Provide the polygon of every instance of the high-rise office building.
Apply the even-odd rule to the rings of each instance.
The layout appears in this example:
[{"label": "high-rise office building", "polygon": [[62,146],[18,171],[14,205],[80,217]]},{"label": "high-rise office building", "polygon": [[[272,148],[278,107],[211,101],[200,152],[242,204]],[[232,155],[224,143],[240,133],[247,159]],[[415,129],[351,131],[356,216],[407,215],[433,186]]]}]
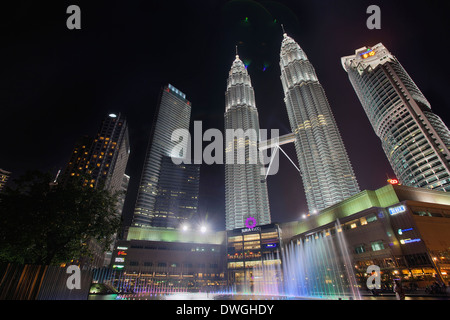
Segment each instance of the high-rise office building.
[{"label": "high-rise office building", "polygon": [[[254,128],[256,135],[252,136],[246,136],[242,139],[235,136],[233,140],[227,143],[225,150],[226,158],[234,158],[233,164],[225,163],[225,193],[226,229],[231,230],[237,228],[242,228],[246,226],[246,221],[249,226],[269,224],[271,221],[269,204],[266,181],[261,173],[263,166],[258,159],[258,155],[255,151],[259,140],[259,117],[255,102],[255,97],[249,74],[244,64],[237,54],[229,73],[225,96],[226,100],[225,119],[225,129],[241,129],[245,132]],[[245,150],[245,164],[238,160],[239,148]],[[230,157],[230,152],[235,153]]]},{"label": "high-rise office building", "polygon": [[356,50],[355,54],[341,58],[342,64],[376,134],[381,140],[382,147],[400,183],[408,186],[421,187],[444,191],[450,191],[450,134],[449,130],[440,117],[432,112],[430,104],[397,59],[388,50],[383,44],[380,43],[372,47],[363,47]]},{"label": "high-rise office building", "polygon": [[[179,223],[186,218],[186,211],[179,208],[175,210],[176,204],[179,198],[175,197],[190,181],[189,169],[182,169],[196,165],[182,164],[178,167],[172,163],[172,156],[184,158],[189,155],[173,154],[175,146],[179,146],[179,142],[171,140],[172,133],[178,129],[189,130],[191,111],[191,103],[186,99],[186,95],[170,84],[163,88],[160,97],[152,128],[149,144],[145,160],[133,218],[132,226],[145,227],[167,227],[171,228],[178,227],[177,223]],[[198,188],[189,196],[198,198]],[[198,176],[193,179],[198,181]]]},{"label": "high-rise office building", "polygon": [[323,88],[318,79],[313,66],[300,46],[284,32],[280,55],[281,80],[285,96],[284,100],[286,105],[291,128],[296,137],[295,146],[308,206],[311,212],[323,209],[341,201],[359,192],[359,187],[339,131]]},{"label": "high-rise office building", "polygon": [[11,175],[11,172],[5,171],[7,170],[0,169],[0,192],[2,191]]}]

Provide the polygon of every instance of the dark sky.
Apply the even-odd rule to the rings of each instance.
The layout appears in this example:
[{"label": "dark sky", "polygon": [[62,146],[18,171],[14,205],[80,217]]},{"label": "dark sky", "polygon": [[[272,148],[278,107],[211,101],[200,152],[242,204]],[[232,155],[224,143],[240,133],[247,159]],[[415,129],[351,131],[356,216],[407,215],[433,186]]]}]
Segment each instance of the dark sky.
[{"label": "dark sky", "polygon": [[[77,137],[85,134],[95,135],[103,117],[110,111],[122,112],[128,118],[131,143],[131,154],[127,170],[131,178],[125,213],[126,223],[130,221],[159,91],[163,85],[170,83],[185,93],[192,104],[192,119],[203,121],[203,130],[210,128],[223,129],[226,82],[237,44],[241,59],[249,64],[248,70],[254,87],[261,128],[278,128],[281,135],[290,132],[280,78],[279,57],[282,35],[280,23],[284,24],[287,33],[299,43],[314,66],[327,95],[361,189],[376,189],[386,184],[387,176],[394,176],[384,153],[340,63],[340,57],[352,54],[358,48],[382,42],[397,57],[430,102],[434,111],[450,125],[450,104],[447,55],[448,41],[450,37],[449,6],[445,1],[412,2],[408,1],[319,0],[271,1],[154,1],[135,1],[14,1],[14,5],[1,9],[0,42],[1,71],[0,76],[0,168],[13,172],[13,179],[32,168],[55,173],[66,165]],[[273,221],[280,222],[298,219],[307,209],[300,177],[287,159],[281,157],[279,174],[269,177],[268,187]],[[224,166],[201,166],[200,214],[214,230],[224,230]],[[81,7],[81,30],[67,30],[66,25],[66,8],[73,3]],[[381,7],[381,30],[368,30],[366,9],[372,3]],[[296,161],[293,144],[283,148]]]}]

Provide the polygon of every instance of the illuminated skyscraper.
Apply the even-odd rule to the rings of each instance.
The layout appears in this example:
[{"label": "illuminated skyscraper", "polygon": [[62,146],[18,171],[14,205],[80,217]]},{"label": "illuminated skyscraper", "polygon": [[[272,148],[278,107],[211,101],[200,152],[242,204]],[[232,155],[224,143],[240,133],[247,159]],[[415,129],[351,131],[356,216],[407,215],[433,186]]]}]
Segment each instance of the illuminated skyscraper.
[{"label": "illuminated skyscraper", "polygon": [[1,169],[0,170],[0,193],[5,186],[11,174],[12,173],[5,170]]},{"label": "illuminated skyscraper", "polygon": [[192,210],[185,210],[180,203],[182,197],[198,197],[198,188],[188,195],[181,195],[191,176],[198,181],[198,165],[182,164],[178,166],[172,163],[172,156],[185,157],[189,155],[172,155],[174,148],[180,143],[171,140],[172,133],[178,129],[189,130],[191,111],[191,104],[186,98],[185,94],[169,84],[162,91],[155,116],[137,198],[133,219],[133,226],[146,227],[162,227],[175,228],[191,214],[197,211],[197,206],[191,205],[196,208]]},{"label": "illuminated skyscraper", "polygon": [[450,191],[450,133],[448,128],[438,116],[432,112],[430,104],[397,59],[391,54],[383,44],[380,43],[372,47],[363,47],[356,50],[355,54],[341,58],[342,66],[348,74],[351,83],[371,123],[376,135],[380,138],[383,149],[400,183],[408,186],[421,187],[444,191]]},{"label": "illuminated skyscraper", "polygon": [[129,137],[127,123],[126,119],[120,114],[114,114],[112,113],[107,116],[103,120],[97,135],[94,139],[88,136],[83,136],[77,141],[68,164],[61,178],[61,183],[66,183],[70,178],[82,175],[90,178],[84,181],[84,184],[94,188],[101,187],[113,192],[123,191],[123,181],[130,151]]},{"label": "illuminated skyscraper", "polygon": [[281,79],[285,97],[285,102],[292,131],[296,135],[295,146],[308,206],[311,212],[323,209],[341,201],[359,192],[359,188],[343,142],[323,88],[318,79],[313,66],[300,46],[290,37],[285,33],[282,41],[280,57]]},{"label": "illuminated skyscraper", "polygon": [[[252,138],[248,136],[241,140],[235,137],[231,143],[225,147],[226,158],[233,151],[234,164],[225,163],[225,190],[226,230],[245,227],[246,220],[250,218],[249,225],[260,225],[269,224],[271,220],[266,181],[261,173],[262,166],[259,161],[257,153],[251,152],[256,149],[259,138],[259,121],[258,112],[255,103],[255,98],[249,75],[243,62],[242,62],[237,54],[229,73],[225,96],[226,100],[225,119],[225,129],[241,129],[245,132],[249,129],[255,129],[256,136]],[[238,163],[238,148],[245,148],[245,163]],[[252,165],[252,158],[257,163]]]},{"label": "illuminated skyscraper", "polygon": [[[125,174],[130,152],[129,136],[127,122],[124,116],[120,114],[110,113],[103,120],[95,138],[84,136],[77,141],[69,161],[59,180],[54,182],[64,185],[70,182],[72,178],[83,177],[81,183],[85,186],[91,188],[104,189],[114,194],[118,192],[117,213],[118,216],[122,215],[123,208],[128,185],[129,176]],[[95,239],[89,239],[88,244],[94,256],[90,258],[86,257],[80,257],[80,263],[84,265],[89,265],[93,267],[102,267],[109,262],[111,252],[104,252],[102,248]]]},{"label": "illuminated skyscraper", "polygon": [[176,228],[195,216],[198,211],[199,181],[200,179],[200,164],[174,164],[171,157],[163,156],[161,164],[161,174],[158,182],[157,195],[154,208],[154,217],[152,221],[152,226],[171,228]]}]

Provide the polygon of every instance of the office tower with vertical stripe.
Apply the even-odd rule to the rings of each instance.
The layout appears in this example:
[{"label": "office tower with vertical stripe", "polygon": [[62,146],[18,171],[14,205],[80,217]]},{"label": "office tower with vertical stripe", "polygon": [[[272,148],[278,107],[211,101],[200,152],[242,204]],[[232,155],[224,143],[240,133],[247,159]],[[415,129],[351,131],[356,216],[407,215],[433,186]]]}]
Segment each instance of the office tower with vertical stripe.
[{"label": "office tower with vertical stripe", "polygon": [[284,101],[286,106],[291,128],[296,137],[295,146],[307,201],[308,209],[312,212],[326,208],[343,200],[359,192],[359,187],[343,142],[323,88],[318,79],[314,68],[301,47],[290,37],[284,32],[280,55],[281,80],[285,96]]},{"label": "office tower with vertical stripe", "polygon": [[450,191],[450,131],[441,118],[432,111],[430,104],[395,56],[394,57],[381,42],[372,47],[364,47],[357,49],[353,55],[342,57],[341,62],[344,69],[348,74],[349,79],[376,134],[380,139],[382,147],[388,159],[397,178],[401,184],[414,187],[420,187],[443,191]]},{"label": "office tower with vertical stripe", "polygon": [[[191,102],[187,100],[185,94],[170,84],[163,88],[159,100],[153,123],[136,202],[132,225],[138,227],[157,227],[176,228],[192,213],[197,211],[197,206],[187,214],[186,210],[182,210],[174,204],[180,201],[182,185],[188,184],[190,178],[187,167],[197,165],[187,164],[174,165],[171,157],[184,158],[189,156],[185,154],[173,154],[175,148],[180,142],[171,140],[172,133],[178,129],[189,131],[191,112]],[[196,189],[186,196],[198,198],[198,184]],[[194,180],[199,180],[198,172],[196,168],[191,168],[196,172]]]}]

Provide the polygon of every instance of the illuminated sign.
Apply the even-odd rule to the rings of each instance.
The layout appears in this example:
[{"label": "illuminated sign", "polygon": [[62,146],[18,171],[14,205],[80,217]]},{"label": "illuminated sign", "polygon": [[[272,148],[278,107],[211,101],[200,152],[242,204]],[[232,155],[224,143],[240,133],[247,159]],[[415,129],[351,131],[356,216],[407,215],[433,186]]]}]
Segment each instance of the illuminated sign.
[{"label": "illuminated sign", "polygon": [[410,231],[414,230],[412,229],[414,228],[409,228],[407,229],[398,229],[398,234],[401,235],[405,232]]},{"label": "illuminated sign", "polygon": [[113,265],[113,268],[116,269],[120,269],[124,268],[124,265]]},{"label": "illuminated sign", "polygon": [[406,244],[415,242],[419,242],[422,240],[418,238],[413,239],[409,238],[408,239],[404,239],[400,240],[401,245],[402,244]]},{"label": "illuminated sign", "polygon": [[359,54],[363,59],[368,59],[366,58],[371,57],[375,55],[375,53],[372,49],[368,49],[368,50]]},{"label": "illuminated sign", "polygon": [[185,99],[186,95],[182,92],[180,91],[176,88],[170,84],[168,86],[169,89],[179,95],[184,99]]},{"label": "illuminated sign", "polygon": [[117,249],[118,250],[126,250],[129,248],[127,247],[118,246]]},{"label": "illuminated sign", "polygon": [[125,260],[125,258],[117,257],[115,258],[115,262],[124,262]]},{"label": "illuminated sign", "polygon": [[261,230],[260,227],[256,227],[254,228],[246,228],[241,230],[241,233],[243,233],[255,231],[259,231]]},{"label": "illuminated sign", "polygon": [[274,248],[278,245],[275,243],[268,243],[270,244],[266,244],[265,247],[268,248]]},{"label": "illuminated sign", "polygon": [[400,182],[396,179],[388,179],[387,181],[392,185],[398,185],[399,183]]},{"label": "illuminated sign", "polygon": [[126,255],[128,254],[124,251],[118,251],[118,253],[116,254],[121,255]]},{"label": "illuminated sign", "polygon": [[388,209],[390,215],[394,215],[399,213],[404,212],[406,211],[406,207],[404,205],[400,205],[400,206],[393,207]]}]

